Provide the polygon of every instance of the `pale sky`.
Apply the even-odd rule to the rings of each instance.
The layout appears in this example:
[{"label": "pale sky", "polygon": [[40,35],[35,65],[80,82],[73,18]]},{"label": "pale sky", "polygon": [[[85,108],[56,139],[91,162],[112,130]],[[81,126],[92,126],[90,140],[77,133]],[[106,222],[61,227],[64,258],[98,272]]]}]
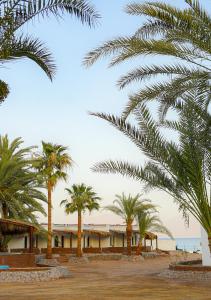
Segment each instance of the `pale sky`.
[{"label": "pale sky", "polygon": [[[132,143],[120,133],[103,121],[88,115],[87,111],[115,113],[119,115],[127,101],[128,93],[136,90],[134,86],[130,86],[127,90],[119,91],[115,84],[120,76],[135,66],[146,64],[150,60],[140,59],[111,69],[107,68],[108,59],[98,63],[88,70],[82,66],[83,57],[88,51],[109,39],[122,35],[132,34],[145,19],[126,15],[122,10],[129,0],[92,0],[102,17],[100,26],[94,29],[83,26],[76,19],[66,15],[63,20],[57,21],[53,18],[37,21],[24,28],[24,32],[39,37],[51,51],[55,58],[58,70],[53,83],[49,81],[45,74],[32,62],[25,60],[18,61],[7,64],[5,69],[1,69],[1,78],[9,83],[11,92],[8,98],[0,107],[0,122],[1,134],[8,134],[10,139],[20,136],[24,139],[26,145],[40,145],[41,140],[61,144],[69,147],[69,152],[75,163],[74,168],[69,171],[69,183],[60,182],[53,195],[54,208],[53,213],[54,223],[74,223],[78,220],[76,215],[66,216],[63,209],[59,207],[59,202],[67,196],[63,189],[75,183],[83,183],[93,186],[94,190],[103,198],[102,206],[111,204],[116,194],[124,192],[133,194],[144,193],[142,185],[130,179],[126,179],[118,175],[105,175],[94,173],[90,170],[94,163],[108,159],[120,159],[144,164],[144,157]],[[155,191],[143,196],[150,199],[159,206],[160,216],[164,224],[171,230],[174,235],[179,237],[188,236],[200,236],[199,225],[191,219],[189,230],[185,227],[184,222],[175,205],[167,194]],[[108,212],[103,211],[85,215],[84,223],[100,223],[121,224],[122,220]],[[184,7],[184,1],[180,0],[172,1],[167,1],[176,4],[180,7]],[[209,9],[210,0],[200,1]],[[47,221],[43,217],[39,221]],[[155,61],[160,58],[154,57]]]}]

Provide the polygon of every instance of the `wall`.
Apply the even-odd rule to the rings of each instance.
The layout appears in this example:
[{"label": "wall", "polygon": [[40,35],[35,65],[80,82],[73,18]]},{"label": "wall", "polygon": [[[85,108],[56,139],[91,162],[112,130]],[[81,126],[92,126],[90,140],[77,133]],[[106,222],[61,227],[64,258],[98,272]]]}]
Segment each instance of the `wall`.
[{"label": "wall", "polygon": [[4,255],[0,255],[0,265],[7,265],[11,267],[34,267],[35,265],[35,255],[33,254],[29,254],[30,253],[26,254],[18,254]]},{"label": "wall", "polygon": [[208,237],[206,232],[201,226],[201,237],[202,253],[202,262],[203,266],[211,266],[211,258],[210,251],[208,245]]},{"label": "wall", "polygon": [[[20,249],[24,248],[24,235],[19,235],[17,236],[13,236],[11,240],[9,241],[8,245],[8,249],[10,252],[10,249]],[[26,236],[28,237],[27,234]]]}]

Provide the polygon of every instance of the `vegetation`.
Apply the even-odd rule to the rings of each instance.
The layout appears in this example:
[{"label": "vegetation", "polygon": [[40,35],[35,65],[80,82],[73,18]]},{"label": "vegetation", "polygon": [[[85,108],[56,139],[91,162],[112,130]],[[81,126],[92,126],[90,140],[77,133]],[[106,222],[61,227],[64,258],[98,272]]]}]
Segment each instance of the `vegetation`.
[{"label": "vegetation", "polygon": [[146,233],[149,232],[158,233],[162,233],[167,235],[171,238],[173,239],[173,237],[171,233],[163,224],[160,219],[158,215],[153,213],[151,210],[146,210],[142,211],[140,210],[137,215],[137,218],[136,218],[139,229],[139,243],[137,249],[137,254],[141,254],[140,253],[142,246],[142,242],[144,238]]},{"label": "vegetation", "polygon": [[1,214],[3,218],[12,218],[36,223],[36,217],[34,216],[34,212],[39,212],[45,215],[45,211],[40,202],[46,202],[46,196],[39,190],[42,186],[38,180],[37,173],[32,169],[33,161],[31,157],[33,147],[23,148],[22,146],[23,142],[21,138],[17,138],[10,142],[7,135],[5,136],[0,136],[0,202]]},{"label": "vegetation", "polygon": [[[94,7],[84,0],[50,0],[46,1],[42,0],[27,1],[23,0],[13,1],[6,0],[0,2],[0,39],[1,43],[0,58],[1,63],[6,63],[7,61],[22,58],[28,58],[36,63],[46,74],[52,81],[55,71],[55,65],[51,54],[39,39],[19,33],[23,25],[33,20],[49,17],[51,14],[57,18],[62,17],[64,13],[76,16],[82,23],[86,23],[90,26],[94,25],[99,16],[94,9]],[[9,92],[8,86],[4,81],[0,81],[0,102],[4,101]]]},{"label": "vegetation", "polygon": [[147,200],[141,200],[140,195],[138,194],[134,197],[130,195],[128,196],[127,197],[124,193],[121,195],[116,195],[116,199],[114,200],[113,205],[106,206],[105,209],[106,209],[121,217],[124,221],[126,224],[127,246],[127,255],[131,255],[131,245],[132,229],[132,225],[139,211],[143,211],[154,208],[154,206]]},{"label": "vegetation", "polygon": [[82,213],[86,211],[87,209],[90,213],[94,210],[99,210],[100,207],[98,202],[102,199],[101,198],[97,196],[98,195],[94,192],[92,187],[81,184],[78,185],[74,184],[71,188],[71,189],[66,188],[66,190],[71,198],[61,201],[61,205],[65,205],[65,211],[67,214],[71,214],[75,212],[79,213],[78,214],[78,224],[77,245],[77,256],[80,257],[82,256],[81,240],[82,232]]},{"label": "vegetation", "polygon": [[[126,117],[132,112],[140,107],[142,103],[157,100],[160,105],[159,112],[162,120],[169,108],[180,109],[181,103],[186,97],[188,91],[194,91],[196,87],[201,93],[210,92],[211,52],[211,17],[207,11],[201,7],[200,2],[196,0],[185,0],[187,7],[184,9],[179,9],[172,5],[161,2],[157,2],[151,1],[143,3],[132,3],[126,6],[126,12],[131,15],[142,16],[146,16],[147,20],[135,33],[130,36],[125,36],[110,40],[99,47],[89,52],[85,58],[84,62],[86,66],[90,66],[100,58],[107,56],[113,57],[109,66],[114,66],[134,58],[145,56],[165,56],[172,59],[172,63],[160,64],[158,59],[154,64],[139,67],[130,71],[119,79],[118,86],[123,88],[134,82],[143,82],[147,80],[147,86],[142,85],[141,89],[129,97],[129,101],[122,116]],[[206,104],[210,103],[210,98],[206,99]],[[152,84],[148,83],[152,78]]]},{"label": "vegetation", "polygon": [[55,187],[60,180],[67,180],[67,173],[65,172],[66,168],[72,166],[72,161],[71,157],[67,154],[67,148],[63,146],[55,144],[42,142],[42,154],[37,157],[36,168],[38,169],[39,173],[44,180],[45,184],[48,194],[48,233],[47,254],[47,258],[52,258],[52,192]]},{"label": "vegetation", "polygon": [[[46,197],[39,189],[43,186],[38,179],[37,173],[32,169],[33,161],[31,158],[33,147],[26,148],[22,147],[23,141],[20,137],[10,141],[7,135],[4,136],[0,136],[0,207],[1,217],[6,218],[11,218],[37,224],[36,212],[46,215],[45,211],[41,203],[46,201]],[[0,229],[0,251],[4,251],[7,250],[7,245],[10,239],[10,236],[3,236]]]},{"label": "vegetation", "polygon": [[146,188],[151,189],[159,189],[168,193],[175,200],[187,222],[189,213],[193,215],[203,227],[206,231],[208,235],[210,251],[211,251],[211,193],[210,195],[211,184],[211,118],[209,114],[206,110],[206,105],[207,99],[204,99],[205,95],[190,92],[185,98],[182,110],[180,112],[180,122],[176,121],[166,121],[163,126],[176,132],[172,136],[173,141],[169,140],[163,136],[161,131],[163,127],[160,128],[150,114],[149,110],[142,104],[140,108],[135,114],[137,126],[133,126],[122,118],[104,114],[93,114],[107,121],[124,134],[145,154],[148,160],[144,166],[139,166],[121,161],[108,161],[96,164],[93,171],[108,173],[117,173],[134,178],[136,180],[146,183]]}]

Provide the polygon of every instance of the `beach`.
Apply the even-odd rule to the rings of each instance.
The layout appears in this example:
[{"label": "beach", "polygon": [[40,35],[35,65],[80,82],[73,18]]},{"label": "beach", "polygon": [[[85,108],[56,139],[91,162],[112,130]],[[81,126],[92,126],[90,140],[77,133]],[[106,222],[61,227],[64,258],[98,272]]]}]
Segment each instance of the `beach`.
[{"label": "beach", "polygon": [[[87,263],[68,263],[64,264],[71,270],[72,277],[48,282],[15,284],[0,284],[1,293],[0,298],[9,300],[13,299],[18,300],[44,300],[48,299],[55,300],[63,300],[67,299],[76,300],[91,299],[95,300],[108,299],[142,299],[150,300],[155,299],[184,300],[202,300],[211,299],[211,281],[186,281],[175,279],[158,278],[158,274],[162,272],[168,268],[169,263],[179,258],[169,257],[150,258],[140,262],[116,261],[94,261]],[[198,258],[197,254],[189,254],[188,259],[194,259]]]}]

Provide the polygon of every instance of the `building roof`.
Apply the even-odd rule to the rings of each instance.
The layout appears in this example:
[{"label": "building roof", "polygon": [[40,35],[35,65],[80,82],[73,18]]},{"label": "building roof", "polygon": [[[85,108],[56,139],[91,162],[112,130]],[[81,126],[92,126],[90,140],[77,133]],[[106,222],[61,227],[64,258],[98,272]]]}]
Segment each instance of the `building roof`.
[{"label": "building roof", "polygon": [[[149,239],[152,240],[157,238],[157,235],[151,232],[146,232],[145,235],[145,239]],[[120,230],[112,229],[109,231],[117,234],[122,234],[126,235],[126,231],[124,230]],[[139,230],[134,230],[133,228],[132,232],[135,233],[139,233]]]},{"label": "building roof", "polygon": [[112,235],[109,233],[111,232],[105,231],[96,230],[90,229],[84,229],[83,232],[93,235],[103,236],[101,237],[105,236],[104,237]]},{"label": "building roof", "polygon": [[[82,236],[84,232],[85,233],[92,235],[95,235],[103,237],[110,236],[110,232],[103,231],[90,229],[84,229],[82,232]],[[76,230],[60,229],[55,229],[54,228],[53,233],[60,234],[68,235],[72,234],[76,236],[77,236],[77,232]]]},{"label": "building roof", "polygon": [[3,235],[13,235],[27,233],[31,230],[36,231],[37,229],[37,227],[32,224],[25,222],[17,220],[10,219],[6,219],[0,218],[0,230]]}]

